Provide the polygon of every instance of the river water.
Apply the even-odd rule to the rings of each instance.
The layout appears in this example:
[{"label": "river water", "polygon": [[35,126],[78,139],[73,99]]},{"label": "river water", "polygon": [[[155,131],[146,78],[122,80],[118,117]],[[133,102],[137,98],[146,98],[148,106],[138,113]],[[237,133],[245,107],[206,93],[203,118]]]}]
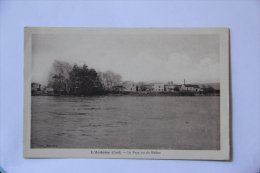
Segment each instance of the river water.
[{"label": "river water", "polygon": [[87,97],[59,96],[32,96],[31,139],[31,148],[53,147],[62,148],[79,148],[124,149],[163,149],[216,150],[220,148],[220,114],[220,98],[216,96],[195,96],[191,97],[169,96],[109,96]]}]

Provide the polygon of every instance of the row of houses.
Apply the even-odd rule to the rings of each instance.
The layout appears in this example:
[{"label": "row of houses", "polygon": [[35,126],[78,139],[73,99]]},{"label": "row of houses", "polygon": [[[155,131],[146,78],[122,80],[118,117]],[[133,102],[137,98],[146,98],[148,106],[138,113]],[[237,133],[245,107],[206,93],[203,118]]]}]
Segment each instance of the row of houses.
[{"label": "row of houses", "polygon": [[[144,85],[139,85],[136,83],[131,81],[127,81],[125,82],[124,82],[120,85],[116,86],[115,85],[113,90],[116,91],[136,92],[177,92],[181,91],[198,93],[202,93],[206,91],[209,91],[208,88],[204,88],[199,86],[200,85],[187,84],[186,85],[184,80],[184,84],[181,85],[173,84],[173,82],[170,82],[166,84],[162,83],[157,83]],[[54,90],[53,88],[49,87],[44,87],[42,88],[40,84],[36,83],[32,83],[31,86],[31,92],[33,93],[52,94],[53,94]],[[210,88],[214,90],[214,93],[218,93],[221,91],[218,89]]]},{"label": "row of houses", "polygon": [[171,83],[166,84],[162,83],[158,83],[141,86],[138,86],[138,84],[134,82],[128,81],[125,82],[121,84],[123,85],[117,87],[122,89],[122,91],[128,91],[133,92],[142,91],[159,92],[176,92],[180,91],[195,92],[197,93],[205,91],[204,90],[204,88],[202,88],[198,85],[189,84],[185,84],[185,81],[183,85],[178,85]]}]

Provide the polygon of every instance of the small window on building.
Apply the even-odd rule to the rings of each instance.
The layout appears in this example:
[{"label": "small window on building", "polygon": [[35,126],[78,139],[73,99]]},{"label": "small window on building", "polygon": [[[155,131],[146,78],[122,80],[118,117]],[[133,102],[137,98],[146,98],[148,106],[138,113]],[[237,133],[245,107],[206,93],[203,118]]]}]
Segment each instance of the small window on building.
[{"label": "small window on building", "polygon": [[134,87],[134,84],[133,85]]},{"label": "small window on building", "polygon": [[159,87],[160,89],[160,86]]},{"label": "small window on building", "polygon": [[131,89],[132,91],[132,88]]},{"label": "small window on building", "polygon": [[160,91],[160,89],[157,90]]}]

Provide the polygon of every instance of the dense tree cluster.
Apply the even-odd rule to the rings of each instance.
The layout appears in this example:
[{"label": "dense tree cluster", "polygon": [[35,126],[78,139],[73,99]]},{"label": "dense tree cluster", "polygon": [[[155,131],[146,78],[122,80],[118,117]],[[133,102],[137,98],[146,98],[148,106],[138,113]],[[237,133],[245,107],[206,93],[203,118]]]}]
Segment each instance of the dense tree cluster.
[{"label": "dense tree cluster", "polygon": [[53,87],[55,93],[69,94],[80,95],[99,95],[104,94],[112,90],[113,86],[120,85],[122,77],[121,76],[110,71],[97,73],[95,69],[89,67],[85,64],[81,67],[76,64],[73,66],[66,62],[60,61],[55,60],[49,75],[49,80],[48,87]]},{"label": "dense tree cluster", "polygon": [[205,94],[207,95],[208,94],[214,94],[215,93],[215,89],[210,85],[209,84],[207,88],[204,84],[203,87],[202,85],[203,91],[200,93]]}]

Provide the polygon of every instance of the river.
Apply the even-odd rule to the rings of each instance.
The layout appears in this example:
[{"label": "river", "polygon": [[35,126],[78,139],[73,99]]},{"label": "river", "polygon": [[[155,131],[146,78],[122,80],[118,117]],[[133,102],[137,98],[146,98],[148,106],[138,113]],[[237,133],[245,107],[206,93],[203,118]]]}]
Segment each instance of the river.
[{"label": "river", "polygon": [[171,149],[194,150],[218,150],[220,147],[220,98],[216,96],[139,96],[109,96],[87,97],[61,96],[32,96],[31,131],[31,148],[53,147],[62,148],[79,148],[124,149]]}]

